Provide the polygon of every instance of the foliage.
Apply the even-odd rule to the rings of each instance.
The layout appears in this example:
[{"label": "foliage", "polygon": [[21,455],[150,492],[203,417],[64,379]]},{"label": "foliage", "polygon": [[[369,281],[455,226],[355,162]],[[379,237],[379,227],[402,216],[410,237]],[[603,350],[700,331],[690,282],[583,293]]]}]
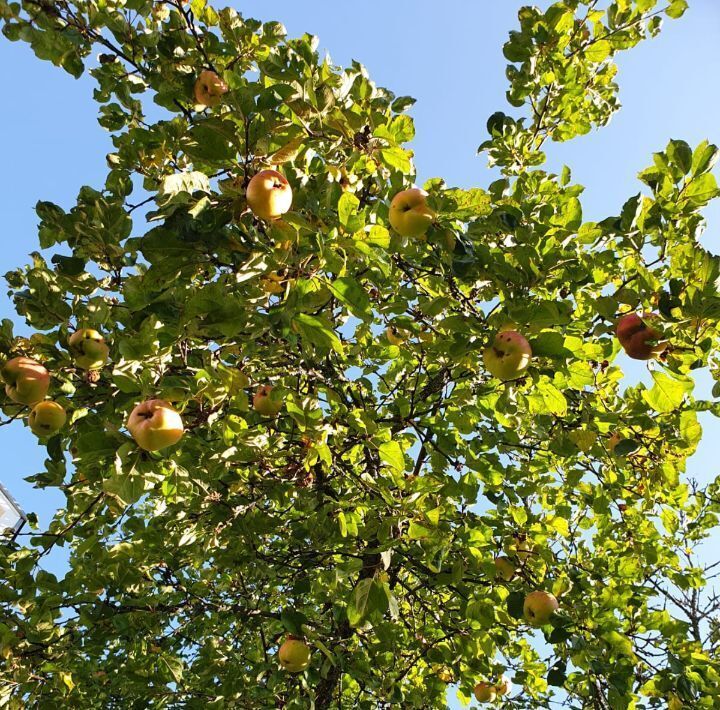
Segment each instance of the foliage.
[{"label": "foliage", "polygon": [[[519,115],[493,114],[482,148],[504,175],[485,189],[455,190],[438,178],[425,185],[438,218],[425,239],[402,240],[388,228],[388,200],[413,182],[411,100],[375,86],[359,63],[342,70],[318,55],[315,37],[287,38],[280,23],[262,23],[194,1],[102,0],[0,0],[3,33],[77,77],[90,65],[101,125],[113,134],[105,185],[81,188],[74,208],[38,202],[40,247],[30,265],[6,275],[17,311],[36,332],[30,339],[14,337],[9,321],[0,330],[2,356],[28,355],[42,361],[53,374],[52,395],[71,412],[66,429],[46,441],[46,469],[30,479],[67,496],[49,529],[16,541],[2,560],[0,588],[1,696],[6,706],[121,707],[443,707],[450,679],[468,701],[475,683],[509,671],[518,690],[504,701],[509,708],[546,708],[557,691],[572,707],[649,708],[680,701],[693,708],[716,708],[720,694],[717,626],[705,613],[710,576],[691,551],[717,526],[718,484],[701,489],[684,480],[685,463],[702,437],[697,414],[718,404],[693,398],[692,371],[707,367],[718,380],[719,259],[699,245],[703,207],[717,195],[715,146],[672,140],[641,175],[642,191],[601,223],[583,221],[581,185],[542,170],[546,140],[565,141],[605,124],[618,107],[615,55],[658,33],[662,16],[682,16],[686,2],[563,0],[544,11],[525,7],[507,45],[509,100]],[[623,379],[613,325],[621,312],[638,309],[659,311],[670,348],[651,364],[652,388]],[[140,451],[123,427],[134,404],[158,396],[181,409],[188,433],[176,447],[152,454]],[[525,378],[502,384],[483,371],[482,350],[508,324],[528,336],[535,356]],[[245,187],[254,173],[277,165],[294,187],[293,210],[276,223],[255,220],[245,207]],[[74,367],[67,338],[79,326],[99,329],[111,346],[111,362],[97,378]],[[538,588],[555,593],[561,604],[550,625],[535,631],[521,619],[524,595]],[[298,676],[281,671],[274,654],[288,633],[304,637],[314,651],[309,669]],[[220,73],[230,90],[212,111],[193,106],[193,81],[204,68]],[[285,404],[276,420],[260,416],[249,406],[253,390],[272,383]],[[62,578],[43,570],[43,560],[55,545],[70,548],[70,565]],[[509,554],[519,571],[509,583],[495,577],[494,557]],[[383,335],[389,325],[408,335],[398,347]],[[7,399],[2,408],[10,418],[27,414]]]}]

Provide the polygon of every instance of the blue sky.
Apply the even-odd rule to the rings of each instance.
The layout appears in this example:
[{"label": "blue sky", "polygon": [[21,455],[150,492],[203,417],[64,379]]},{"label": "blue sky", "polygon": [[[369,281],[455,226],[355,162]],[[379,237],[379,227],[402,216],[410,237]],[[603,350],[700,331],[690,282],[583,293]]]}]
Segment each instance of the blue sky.
[{"label": "blue sky", "polygon": [[[509,30],[515,28],[517,11],[523,3],[515,0],[399,0],[356,3],[315,0],[265,0],[217,1],[213,4],[230,4],[248,16],[282,21],[293,36],[307,31],[320,36],[320,45],[339,65],[362,60],[377,83],[418,100],[411,112],[416,121],[417,136],[414,145],[420,180],[441,175],[448,184],[465,187],[487,185],[492,178],[476,148],[485,137],[485,119],[496,110],[510,111],[505,101],[504,61],[501,49]],[[652,162],[652,151],[663,149],[670,138],[683,138],[693,145],[705,138],[720,144],[720,97],[716,89],[720,70],[720,4],[715,0],[691,0],[691,8],[681,21],[667,22],[661,37],[645,43],[619,58],[622,110],[605,129],[566,144],[548,146],[551,167],[571,166],[574,180],[586,186],[584,204],[586,220],[617,213],[625,200],[641,189],[634,175]],[[93,83],[88,77],[77,80],[34,57],[27,46],[0,40],[0,63],[11,80],[5,88],[5,109],[0,116],[4,168],[0,173],[0,212],[3,216],[3,247],[0,251],[0,274],[27,262],[28,252],[37,249],[35,203],[41,199],[72,207],[80,185],[101,186],[105,172],[105,156],[111,149],[108,134],[96,123],[96,108],[91,99]],[[52,491],[34,491],[22,478],[43,469],[43,449],[20,423],[0,428],[0,445],[5,461],[0,478],[27,511],[35,511],[46,524],[62,498]],[[702,418],[706,436],[689,469],[702,482],[715,477],[720,424],[708,414]],[[720,205],[711,206],[706,212],[709,226],[702,243],[713,252],[720,252]],[[0,289],[0,317],[14,317],[4,289]],[[643,367],[634,364],[626,370],[629,379],[648,376]],[[706,392],[708,377],[700,377]]]}]

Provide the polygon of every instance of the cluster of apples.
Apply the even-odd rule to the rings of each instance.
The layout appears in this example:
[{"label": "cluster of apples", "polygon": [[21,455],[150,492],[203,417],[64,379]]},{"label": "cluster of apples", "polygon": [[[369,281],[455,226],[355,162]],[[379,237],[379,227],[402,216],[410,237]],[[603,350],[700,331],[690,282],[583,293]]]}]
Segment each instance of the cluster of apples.
[{"label": "cluster of apples", "polygon": [[[59,403],[46,399],[50,383],[50,373],[42,364],[28,357],[20,356],[8,360],[0,370],[0,375],[5,383],[5,391],[8,398],[17,403],[32,407],[28,420],[29,427],[36,436],[43,437],[51,436],[61,430],[67,419],[67,413]],[[77,330],[69,339],[68,344],[77,366],[88,371],[97,370],[106,363],[109,353],[109,349],[102,335],[95,330],[86,328]]]},{"label": "cluster of apples", "polygon": [[[176,444],[182,437],[184,433],[184,424],[181,416],[168,401],[160,399],[150,399],[139,404],[133,409],[129,417],[127,427],[135,442],[143,449],[147,451],[157,451]],[[283,400],[273,394],[273,387],[269,385],[260,385],[254,395],[253,400],[253,408],[257,413],[267,417],[274,417],[278,415],[283,405]]]},{"label": "cluster of apples", "polygon": [[501,697],[509,694],[512,689],[512,683],[508,677],[503,674],[497,683],[493,684],[485,682],[480,682],[475,686],[474,691],[475,696],[478,702],[485,703],[490,703],[495,701],[497,697]]}]

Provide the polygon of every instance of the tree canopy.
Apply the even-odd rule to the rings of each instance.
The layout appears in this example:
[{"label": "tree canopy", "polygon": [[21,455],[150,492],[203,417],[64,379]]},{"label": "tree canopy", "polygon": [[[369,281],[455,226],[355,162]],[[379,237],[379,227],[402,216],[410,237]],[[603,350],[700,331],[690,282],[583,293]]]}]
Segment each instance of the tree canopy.
[{"label": "tree canopy", "polygon": [[[639,176],[638,192],[602,222],[584,220],[581,185],[544,169],[546,148],[604,126],[619,107],[616,56],[660,32],[663,20],[682,16],[686,0],[560,0],[544,10],[524,6],[505,46],[509,109],[490,115],[481,149],[502,175],[483,188],[455,189],[439,178],[427,181],[425,233],[405,237],[390,225],[390,201],[414,182],[412,100],[375,85],[361,64],[340,68],[318,53],[316,37],[287,38],[284,28],[194,0],[0,0],[2,32],[74,76],[93,75],[101,125],[113,135],[105,184],[81,187],[74,207],[37,202],[39,247],[30,264],[6,275],[16,310],[35,334],[19,338],[8,319],[0,326],[1,359],[30,358],[50,372],[49,397],[68,413],[58,432],[44,435],[33,396],[19,404],[9,363],[3,422],[19,428],[27,417],[48,452],[44,470],[30,478],[38,488],[59,488],[67,500],[46,531],[36,526],[7,544],[0,562],[0,703],[3,707],[152,708],[445,708],[448,688],[466,702],[490,695],[512,708],[715,708],[720,702],[720,629],[712,581],[717,566],[702,564],[694,550],[717,530],[720,499],[717,481],[703,488],[686,479],[686,462],[702,437],[698,411],[720,412],[717,402],[694,395],[693,371],[707,369],[719,382],[720,258],[699,245],[703,207],[720,193],[713,172],[719,149],[672,139]],[[156,452],[127,426],[137,404],[156,399],[183,418],[183,437]],[[248,208],[248,184],[269,167],[282,173],[292,190],[292,208],[277,219]],[[618,320],[634,312],[627,337],[649,337],[650,388],[623,375]],[[278,663],[278,648],[290,639],[311,651],[307,664]],[[60,577],[42,568],[48,553],[59,545],[69,549],[69,567]],[[504,339],[521,344],[522,367],[498,370]],[[524,610],[538,592],[559,609]],[[82,341],[99,342],[96,366]],[[511,692],[497,687],[503,674],[514,681]]]}]

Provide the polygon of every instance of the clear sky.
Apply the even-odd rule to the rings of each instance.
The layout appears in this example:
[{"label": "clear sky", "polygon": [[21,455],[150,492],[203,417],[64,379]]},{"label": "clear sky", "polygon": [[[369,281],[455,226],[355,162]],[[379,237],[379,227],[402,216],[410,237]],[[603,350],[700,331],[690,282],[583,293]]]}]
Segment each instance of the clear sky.
[{"label": "clear sky", "polygon": [[[513,113],[505,101],[505,63],[501,49],[509,30],[516,27],[520,0],[366,0],[362,3],[321,0],[214,0],[215,5],[231,4],[246,15],[283,22],[293,37],[307,31],[320,36],[320,48],[341,65],[356,59],[365,64],[374,80],[400,94],[418,99],[411,112],[416,121],[417,136],[414,145],[420,180],[441,175],[451,186],[485,186],[493,179],[475,148],[485,139],[485,119],[498,109]],[[720,95],[716,89],[720,69],[720,1],[693,0],[683,20],[667,22],[662,35],[624,54],[619,61],[622,110],[603,130],[565,144],[547,146],[552,169],[569,164],[575,180],[587,187],[584,199],[585,219],[598,219],[618,212],[624,201],[641,189],[634,175],[652,162],[652,152],[663,149],[670,138],[681,138],[694,145],[705,138],[720,145]],[[29,253],[37,248],[35,204],[39,199],[54,201],[69,210],[81,185],[101,186],[105,173],[105,155],[112,149],[107,133],[96,123],[96,107],[91,98],[93,82],[89,77],[75,80],[57,68],[36,59],[26,44],[12,44],[0,37],[0,63],[7,78],[0,127],[3,169],[0,173],[0,212],[3,217],[3,246],[0,250],[0,275],[27,262]],[[0,478],[27,511],[35,511],[46,524],[62,498],[52,491],[35,491],[22,478],[43,469],[43,450],[30,432],[18,423],[0,428],[0,447],[4,461]],[[705,437],[690,466],[690,475],[707,482],[718,473],[720,425],[711,415],[702,415]],[[720,204],[706,211],[709,226],[702,243],[711,251],[720,253]],[[0,319],[14,315],[4,288],[0,292]],[[628,381],[648,376],[644,368],[634,364],[626,370]],[[705,393],[709,379],[700,375]]]}]

